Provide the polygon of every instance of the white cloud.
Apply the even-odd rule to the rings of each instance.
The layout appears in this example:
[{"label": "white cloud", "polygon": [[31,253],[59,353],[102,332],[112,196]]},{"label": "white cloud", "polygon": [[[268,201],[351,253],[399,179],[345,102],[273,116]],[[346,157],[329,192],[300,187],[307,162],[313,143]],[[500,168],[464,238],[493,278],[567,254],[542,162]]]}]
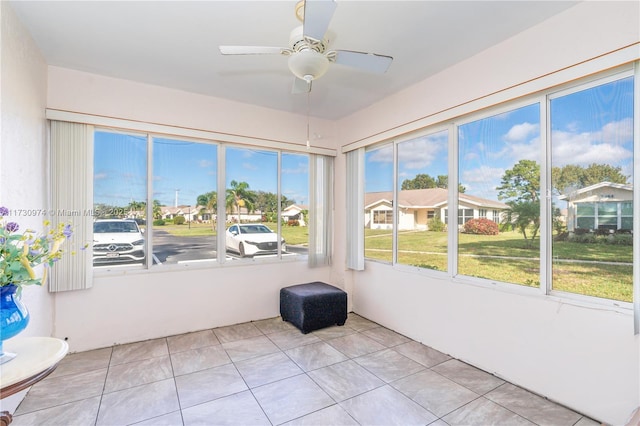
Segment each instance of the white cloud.
[{"label": "white cloud", "polygon": [[308,173],[308,167],[306,163],[300,163],[294,168],[283,168],[282,170],[282,174],[303,174]]},{"label": "white cloud", "polygon": [[526,141],[529,137],[533,136],[537,136],[539,133],[539,124],[534,124],[526,122],[512,126],[504,137],[507,142],[519,142]]},{"label": "white cloud", "polygon": [[103,180],[108,178],[108,177],[107,173],[98,173],[94,175],[94,180]]},{"label": "white cloud", "polygon": [[419,169],[427,167],[437,160],[442,160],[440,153],[447,151],[447,138],[446,134],[442,135],[439,134],[434,136],[403,142],[398,145],[398,157],[401,167],[407,169]]},{"label": "white cloud", "polygon": [[601,141],[607,143],[618,145],[626,144],[632,142],[633,138],[633,119],[631,117],[618,121],[605,124],[598,135]]},{"label": "white cloud", "polygon": [[211,161],[202,159],[203,160],[199,160],[198,165],[201,168],[208,168],[214,165],[215,164]]},{"label": "white cloud", "polygon": [[258,168],[255,164],[246,162],[242,164],[242,166],[244,169],[253,170],[258,170]]},{"label": "white cloud", "polygon": [[562,166],[567,164],[588,165],[592,163],[607,164],[615,166],[624,165],[634,157],[631,146],[633,134],[632,120],[628,118],[615,122],[606,123],[599,131],[578,133],[558,130],[552,133],[552,151],[554,166]]},{"label": "white cloud", "polygon": [[476,169],[468,170],[463,170],[461,182],[464,186],[467,183],[482,183],[494,181],[500,181],[505,171],[503,168],[499,168],[486,166],[482,166]]},{"label": "white cloud", "polygon": [[393,161],[393,148],[391,144],[389,144],[382,147],[371,152],[367,157],[367,161],[372,162],[376,162],[387,163]]}]

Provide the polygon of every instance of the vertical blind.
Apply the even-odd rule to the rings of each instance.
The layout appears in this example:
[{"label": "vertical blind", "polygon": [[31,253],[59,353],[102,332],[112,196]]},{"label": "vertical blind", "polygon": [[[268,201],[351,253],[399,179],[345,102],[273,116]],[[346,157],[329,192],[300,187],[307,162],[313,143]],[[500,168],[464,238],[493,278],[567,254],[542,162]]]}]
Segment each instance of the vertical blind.
[{"label": "vertical blind", "polygon": [[360,148],[346,153],[346,221],[347,233],[346,231],[347,253],[346,263],[347,268],[354,270],[364,270],[364,159],[365,148]]},{"label": "vertical blind", "polygon": [[312,267],[326,265],[331,265],[332,258],[333,210],[333,169],[334,159],[331,157],[313,154],[310,157],[310,171],[309,175],[310,185],[310,214],[313,215],[309,223],[309,247],[308,264]]},{"label": "vertical blind", "polygon": [[[50,170],[51,178],[50,221],[55,228],[60,223],[71,224],[73,231],[72,239],[63,246],[66,252],[76,251],[73,255],[67,254],[60,259],[51,271],[49,286],[51,292],[85,289],[92,287],[92,256],[91,245],[93,238],[92,224],[93,194],[92,186],[93,178],[93,126],[75,123],[52,121],[50,136]],[[83,250],[86,243],[90,249]]]}]

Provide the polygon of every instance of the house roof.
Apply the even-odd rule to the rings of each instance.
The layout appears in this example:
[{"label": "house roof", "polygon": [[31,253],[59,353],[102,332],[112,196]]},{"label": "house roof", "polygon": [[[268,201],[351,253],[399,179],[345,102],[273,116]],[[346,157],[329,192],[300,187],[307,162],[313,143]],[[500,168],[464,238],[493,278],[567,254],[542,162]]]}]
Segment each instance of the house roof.
[{"label": "house roof", "polygon": [[[401,208],[441,208],[447,205],[448,197],[448,190],[441,188],[429,188],[427,189],[401,190],[398,194],[398,203]],[[474,205],[478,207],[497,209],[504,209],[509,207],[508,205],[497,201],[482,198],[463,193],[460,193],[460,202]],[[369,208],[374,205],[382,202],[390,205],[393,198],[393,193],[389,191],[384,192],[371,192],[365,193],[365,208]]]},{"label": "house roof", "polygon": [[281,211],[286,212],[288,212],[292,210],[300,211],[304,210],[308,210],[310,208],[306,205],[301,205],[293,204],[288,206]]},{"label": "house roof", "polygon": [[605,181],[596,184],[581,188],[570,194],[563,194],[559,196],[558,195],[558,199],[565,200],[570,197],[575,198],[580,195],[588,192],[607,187],[622,190],[633,191],[633,185],[629,184],[624,184],[614,183]]}]

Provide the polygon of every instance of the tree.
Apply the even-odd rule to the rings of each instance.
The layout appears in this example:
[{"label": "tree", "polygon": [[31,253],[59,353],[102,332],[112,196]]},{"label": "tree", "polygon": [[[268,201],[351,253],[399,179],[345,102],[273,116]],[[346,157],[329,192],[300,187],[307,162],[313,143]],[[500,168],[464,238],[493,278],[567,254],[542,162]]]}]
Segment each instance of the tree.
[{"label": "tree", "polygon": [[226,204],[227,208],[231,208],[235,205],[238,216],[238,223],[240,223],[240,208],[245,207],[249,212],[253,212],[255,209],[255,200],[256,196],[255,192],[250,190],[248,182],[238,182],[233,179],[230,183],[230,187],[226,191]]},{"label": "tree", "polygon": [[537,162],[530,160],[521,160],[510,169],[506,170],[502,178],[500,186],[496,188],[498,192],[498,198],[506,201],[510,208],[504,210],[503,227],[510,226],[522,233],[528,247],[531,248],[539,230],[540,224],[540,168]]},{"label": "tree", "polygon": [[[527,247],[531,249],[540,227],[540,200],[533,201],[525,200],[520,201],[513,201],[509,202],[510,208],[504,211],[503,229],[509,226],[519,231],[524,237]],[[526,233],[530,231],[529,237]]]},{"label": "tree", "polygon": [[402,182],[401,189],[404,190],[420,189],[435,188],[436,186],[436,181],[430,175],[426,174],[417,174],[414,179],[406,179]]},{"label": "tree", "polygon": [[552,180],[554,188],[556,192],[562,194],[566,193],[568,188],[576,190],[592,185],[603,182],[609,182],[623,184],[627,184],[629,177],[623,174],[620,166],[616,167],[606,164],[593,163],[586,167],[571,164],[560,167],[552,167]]},{"label": "tree", "polygon": [[[255,208],[263,213],[273,213],[277,212],[278,205],[277,198],[277,194],[270,192],[261,191],[257,191],[255,194]],[[280,208],[283,209],[290,205],[295,203],[295,201],[288,199],[285,195],[281,195],[280,204]]]},{"label": "tree", "polygon": [[161,209],[162,205],[158,200],[154,199],[153,202],[152,210],[152,214],[154,219],[161,219],[162,217],[162,211]]},{"label": "tree", "polygon": [[[196,200],[197,205],[202,206],[201,213],[213,215],[217,213],[217,191],[211,191],[204,194],[199,195]],[[214,232],[216,231],[216,225],[214,220],[211,220],[212,227]]]},{"label": "tree", "polygon": [[139,201],[131,201],[128,206],[130,211],[138,212],[139,211],[144,211],[146,208],[146,202],[142,201],[138,202]]},{"label": "tree", "polygon": [[202,206],[206,209],[211,212],[216,209],[217,203],[217,191],[211,191],[204,194],[198,195],[196,201],[196,205]]},{"label": "tree", "polygon": [[[424,189],[435,188],[439,188],[448,189],[448,175],[438,175],[435,179],[431,176],[427,174],[418,174],[412,179],[405,179],[402,183],[401,190]],[[465,187],[459,184],[459,192],[464,193],[466,189]]]},{"label": "tree", "polygon": [[510,199],[513,201],[538,201],[540,189],[540,167],[537,162],[530,160],[521,160],[514,165],[512,169],[506,170],[502,178],[500,187],[495,188],[499,191],[498,196],[499,200]]}]

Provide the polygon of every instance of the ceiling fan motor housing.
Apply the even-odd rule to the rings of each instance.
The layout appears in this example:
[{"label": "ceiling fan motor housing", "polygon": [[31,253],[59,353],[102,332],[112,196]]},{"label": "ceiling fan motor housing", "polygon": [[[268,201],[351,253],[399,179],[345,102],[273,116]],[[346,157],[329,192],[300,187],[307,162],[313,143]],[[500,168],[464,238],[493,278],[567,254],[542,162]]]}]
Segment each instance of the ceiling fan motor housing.
[{"label": "ceiling fan motor housing", "polygon": [[327,39],[320,41],[306,37],[303,35],[303,27],[299,26],[292,31],[290,35],[290,44],[292,52],[288,60],[288,65],[291,71],[295,76],[308,82],[318,78],[325,74],[329,67],[330,60],[323,54],[328,43]]},{"label": "ceiling fan motor housing", "polygon": [[327,57],[320,53],[312,49],[305,49],[291,55],[288,60],[288,65],[293,74],[297,77],[304,80],[309,81],[315,80],[325,74],[329,67],[329,61]]}]

